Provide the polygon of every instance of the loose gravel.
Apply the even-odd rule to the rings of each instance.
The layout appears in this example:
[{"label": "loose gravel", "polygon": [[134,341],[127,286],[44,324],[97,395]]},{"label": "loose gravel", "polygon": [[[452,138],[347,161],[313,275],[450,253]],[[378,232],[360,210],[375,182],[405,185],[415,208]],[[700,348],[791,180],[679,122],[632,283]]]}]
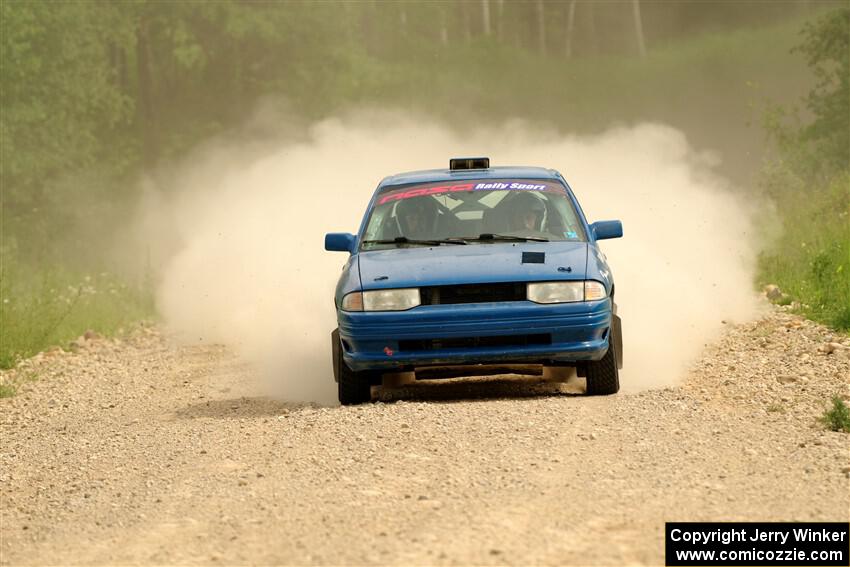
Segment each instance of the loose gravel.
[{"label": "loose gravel", "polygon": [[384,402],[345,409],[281,403],[261,396],[252,370],[221,346],[174,346],[155,328],[144,327],[125,340],[79,339],[73,353],[54,349],[0,375],[0,381],[19,385],[17,396],[0,400],[2,520],[0,527],[0,564],[34,564],[551,564],[560,565],[663,564],[664,521],[847,521],[850,516],[850,435],[826,430],[818,420],[835,394],[850,401],[850,339],[776,308],[759,321],[730,327],[722,340],[709,347],[679,387],[597,398],[579,396],[582,383],[550,384],[533,377],[495,377],[420,383],[380,394]]}]

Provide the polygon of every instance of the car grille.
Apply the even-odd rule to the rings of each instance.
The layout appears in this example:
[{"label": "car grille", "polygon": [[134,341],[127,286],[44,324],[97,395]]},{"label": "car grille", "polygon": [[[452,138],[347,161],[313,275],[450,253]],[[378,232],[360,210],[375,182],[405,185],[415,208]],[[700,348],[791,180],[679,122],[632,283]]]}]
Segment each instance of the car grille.
[{"label": "car grille", "polygon": [[429,351],[445,349],[452,349],[525,346],[532,345],[551,345],[551,334],[532,334],[524,335],[449,338],[418,340],[399,340],[399,351]]},{"label": "car grille", "polygon": [[420,288],[421,305],[435,305],[477,303],[514,301],[522,301],[527,299],[526,282],[509,282],[505,283],[472,284],[425,287]]}]

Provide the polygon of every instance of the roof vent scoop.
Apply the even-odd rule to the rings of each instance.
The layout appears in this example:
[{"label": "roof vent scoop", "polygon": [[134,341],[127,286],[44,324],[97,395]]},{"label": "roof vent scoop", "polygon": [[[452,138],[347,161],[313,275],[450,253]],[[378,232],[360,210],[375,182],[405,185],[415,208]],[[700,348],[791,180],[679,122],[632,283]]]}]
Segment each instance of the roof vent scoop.
[{"label": "roof vent scoop", "polygon": [[488,169],[490,166],[490,161],[488,157],[476,157],[472,158],[450,158],[450,171]]}]

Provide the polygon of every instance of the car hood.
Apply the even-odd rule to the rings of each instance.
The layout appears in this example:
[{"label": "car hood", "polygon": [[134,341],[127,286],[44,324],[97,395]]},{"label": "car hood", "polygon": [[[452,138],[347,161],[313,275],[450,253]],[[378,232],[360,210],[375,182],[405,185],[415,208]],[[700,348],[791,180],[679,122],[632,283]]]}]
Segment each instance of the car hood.
[{"label": "car hood", "polygon": [[[358,254],[361,281],[363,290],[374,289],[495,282],[565,280],[581,280],[585,278],[588,248],[587,242],[563,242],[529,243],[501,243],[399,248],[362,252]],[[523,262],[523,252],[544,253],[543,263]],[[525,259],[540,261],[539,254],[530,254],[538,257]]]}]

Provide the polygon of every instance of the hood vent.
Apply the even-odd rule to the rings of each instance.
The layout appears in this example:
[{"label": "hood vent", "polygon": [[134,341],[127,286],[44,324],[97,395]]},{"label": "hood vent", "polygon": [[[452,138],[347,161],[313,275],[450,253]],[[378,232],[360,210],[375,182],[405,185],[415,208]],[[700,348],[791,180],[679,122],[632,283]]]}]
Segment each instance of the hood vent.
[{"label": "hood vent", "polygon": [[541,264],[545,263],[545,252],[522,252],[522,259],[521,263],[526,264]]}]

